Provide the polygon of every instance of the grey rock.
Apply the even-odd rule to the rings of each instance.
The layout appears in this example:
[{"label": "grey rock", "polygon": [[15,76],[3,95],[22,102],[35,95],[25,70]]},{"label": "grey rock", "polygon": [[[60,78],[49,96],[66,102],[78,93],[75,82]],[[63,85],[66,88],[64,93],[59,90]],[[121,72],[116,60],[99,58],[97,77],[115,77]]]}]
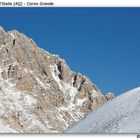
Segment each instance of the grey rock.
[{"label": "grey rock", "polygon": [[110,92],[106,94],[105,97],[107,100],[107,101],[112,99],[115,98],[115,94]]},{"label": "grey rock", "polygon": [[23,34],[15,30],[9,32],[5,32],[1,26],[0,28],[0,106],[1,110],[0,115],[0,123],[8,126],[14,129],[20,133],[61,133],[69,127],[79,121],[83,117],[90,111],[96,108],[101,105],[107,101],[108,96],[105,97],[97,87],[97,86],[90,81],[87,77],[73,71],[69,67],[66,62],[57,55],[53,55],[50,53],[42,49],[37,47],[36,43],[31,39],[27,37]]}]

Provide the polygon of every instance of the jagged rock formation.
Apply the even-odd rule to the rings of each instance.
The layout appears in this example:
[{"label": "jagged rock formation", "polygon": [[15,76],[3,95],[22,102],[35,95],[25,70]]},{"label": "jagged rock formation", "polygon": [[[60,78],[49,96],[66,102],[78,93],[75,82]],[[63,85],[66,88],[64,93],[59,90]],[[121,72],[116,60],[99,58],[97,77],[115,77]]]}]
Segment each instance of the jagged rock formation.
[{"label": "jagged rock formation", "polygon": [[76,123],[81,118],[85,116],[88,112],[101,105],[107,101],[107,99],[101,92],[87,77],[80,74],[81,73],[76,73],[71,70],[63,59],[56,55],[53,55],[37,47],[34,41],[27,37],[23,34],[15,30],[7,32],[6,33],[2,27],[0,27],[0,124],[7,126],[13,129],[17,132],[22,133],[53,133],[62,132],[72,125]]},{"label": "jagged rock formation", "polygon": [[106,94],[105,97],[107,101],[113,99],[115,96],[116,95],[110,92]]}]

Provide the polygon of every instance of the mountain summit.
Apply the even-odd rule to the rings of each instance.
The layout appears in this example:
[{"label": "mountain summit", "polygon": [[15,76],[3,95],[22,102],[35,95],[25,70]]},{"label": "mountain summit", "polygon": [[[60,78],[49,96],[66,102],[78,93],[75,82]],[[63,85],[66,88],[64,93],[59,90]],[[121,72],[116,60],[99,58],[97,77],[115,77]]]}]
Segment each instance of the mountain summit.
[{"label": "mountain summit", "polygon": [[82,75],[78,73],[73,72],[69,67],[66,62],[57,55],[53,55],[46,51],[37,47],[36,43],[31,39],[15,30],[13,30],[5,33],[4,28],[0,27],[0,121],[1,127],[5,129],[8,127],[8,131],[13,130],[12,132],[23,133],[61,133],[69,127],[73,125],[83,117],[90,111],[96,108],[104,103],[108,100],[101,92],[87,77]]}]

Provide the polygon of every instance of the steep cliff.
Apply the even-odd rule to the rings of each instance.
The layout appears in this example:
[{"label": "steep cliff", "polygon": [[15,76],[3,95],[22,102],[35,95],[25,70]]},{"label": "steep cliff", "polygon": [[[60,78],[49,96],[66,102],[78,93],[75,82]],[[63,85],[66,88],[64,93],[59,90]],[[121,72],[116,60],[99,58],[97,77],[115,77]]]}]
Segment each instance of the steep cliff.
[{"label": "steep cliff", "polygon": [[65,61],[58,56],[57,55],[53,55],[46,51],[42,49],[38,48],[34,41],[23,34],[15,30],[7,32],[6,33],[2,27],[0,27],[0,111],[0,124],[7,126],[13,129],[17,132],[22,133],[61,133],[69,127],[74,124],[87,114],[88,112],[101,105],[107,101],[107,99],[96,86],[87,77],[80,74],[81,73],[76,73],[71,70]]}]

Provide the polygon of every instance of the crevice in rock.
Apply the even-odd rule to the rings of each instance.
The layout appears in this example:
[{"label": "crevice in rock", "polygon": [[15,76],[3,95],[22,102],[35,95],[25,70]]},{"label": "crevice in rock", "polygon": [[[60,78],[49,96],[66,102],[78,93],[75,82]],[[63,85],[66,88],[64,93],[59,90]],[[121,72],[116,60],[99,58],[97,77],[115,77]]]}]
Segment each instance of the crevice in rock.
[{"label": "crevice in rock", "polygon": [[60,80],[63,80],[63,78],[62,74],[63,70],[61,62],[58,62],[57,65],[58,71],[60,72],[58,76]]},{"label": "crevice in rock", "polygon": [[38,60],[37,62],[39,66],[42,70],[44,74],[48,77],[48,75],[44,69],[39,63]]},{"label": "crevice in rock", "polygon": [[20,116],[18,112],[17,116],[19,117]]},{"label": "crevice in rock", "polygon": [[81,89],[85,81],[85,79],[83,77],[82,80],[78,89],[78,91],[81,91]]},{"label": "crevice in rock", "polygon": [[12,65],[9,65],[8,72],[8,79],[10,75],[11,67]]},{"label": "crevice in rock", "polygon": [[8,54],[8,49],[6,47],[6,51]]},{"label": "crevice in rock", "polygon": [[13,45],[15,45],[15,39],[13,39]]},{"label": "crevice in rock", "polygon": [[41,67],[43,71],[43,73],[47,76],[48,76],[45,70]]},{"label": "crevice in rock", "polygon": [[77,78],[77,75],[75,75],[73,81],[73,86],[75,87],[76,82]]},{"label": "crevice in rock", "polygon": [[88,98],[91,103],[93,102],[93,99],[90,95]]},{"label": "crevice in rock", "polygon": [[42,108],[43,107],[40,106],[36,107],[37,109],[41,110]]}]

